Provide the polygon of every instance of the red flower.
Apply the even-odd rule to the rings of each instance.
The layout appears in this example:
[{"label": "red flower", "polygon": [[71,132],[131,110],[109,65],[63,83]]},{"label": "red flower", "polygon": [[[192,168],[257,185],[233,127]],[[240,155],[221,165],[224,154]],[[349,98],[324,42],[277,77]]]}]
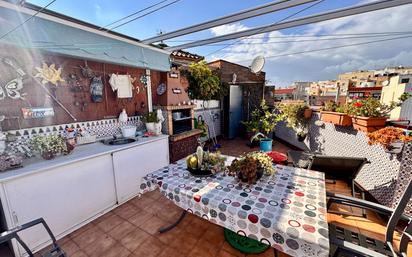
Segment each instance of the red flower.
[{"label": "red flower", "polygon": [[363,106],[364,105],[360,102],[355,102],[354,105],[355,107],[359,107],[358,108]]}]

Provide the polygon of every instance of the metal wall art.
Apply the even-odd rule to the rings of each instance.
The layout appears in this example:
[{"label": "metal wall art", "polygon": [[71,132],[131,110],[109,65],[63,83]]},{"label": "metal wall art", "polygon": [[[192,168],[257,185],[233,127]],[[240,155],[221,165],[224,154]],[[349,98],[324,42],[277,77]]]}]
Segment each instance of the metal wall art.
[{"label": "metal wall art", "polygon": [[87,90],[83,84],[83,82],[79,76],[75,73],[70,73],[67,78],[67,82],[70,87],[70,91],[72,92],[74,96],[74,100],[73,104],[78,107],[80,107],[82,111],[84,111],[86,106],[87,106],[86,95]]},{"label": "metal wall art", "polygon": [[159,96],[164,94],[166,92],[167,88],[165,84],[164,83],[160,83],[162,84],[159,84],[156,91],[157,91],[157,95],[159,95]]},{"label": "metal wall art", "polygon": [[43,63],[42,67],[36,67],[37,73],[34,77],[37,78],[42,78],[41,82],[43,85],[49,83],[53,84],[54,86],[58,86],[58,82],[64,82],[66,81],[61,78],[62,71],[61,67],[57,69],[55,64],[51,64],[49,67],[46,63]]},{"label": "metal wall art", "polygon": [[23,70],[17,63],[16,61],[10,58],[6,57],[2,58],[1,58],[3,63],[9,66],[14,69],[17,74],[17,77],[9,81],[4,85],[0,85],[0,100],[4,100],[5,98],[9,98],[15,100],[26,99],[23,97],[27,94],[22,93],[21,91],[23,88],[23,78],[24,78],[26,74]]},{"label": "metal wall art", "polygon": [[86,78],[91,79],[95,76],[94,71],[88,66],[87,61],[85,61],[85,65],[84,67],[80,66],[81,71],[82,75]]}]

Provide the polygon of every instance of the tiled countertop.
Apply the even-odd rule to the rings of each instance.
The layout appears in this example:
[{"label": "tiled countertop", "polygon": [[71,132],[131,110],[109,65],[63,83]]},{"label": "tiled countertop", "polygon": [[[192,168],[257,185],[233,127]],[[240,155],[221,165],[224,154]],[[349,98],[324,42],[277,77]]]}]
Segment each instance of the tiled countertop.
[{"label": "tiled countertop", "polygon": [[57,157],[51,160],[45,160],[38,156],[25,160],[22,168],[15,169],[3,172],[0,172],[0,182],[17,178],[18,177],[25,176],[46,170],[54,168],[76,162],[84,160],[119,151],[146,144],[163,139],[168,138],[168,135],[159,135],[161,136],[149,137],[138,137],[136,142],[128,144],[122,145],[113,146],[104,144],[100,142],[96,142],[91,144],[77,146],[71,154]]}]

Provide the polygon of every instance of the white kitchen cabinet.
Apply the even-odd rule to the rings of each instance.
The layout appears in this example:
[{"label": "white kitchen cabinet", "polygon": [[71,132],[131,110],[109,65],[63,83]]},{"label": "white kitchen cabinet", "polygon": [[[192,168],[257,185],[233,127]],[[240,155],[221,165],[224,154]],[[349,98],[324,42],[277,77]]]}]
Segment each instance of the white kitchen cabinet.
[{"label": "white kitchen cabinet", "polygon": [[167,137],[138,147],[131,148],[113,153],[113,162],[116,184],[117,198],[119,203],[122,203],[137,195],[140,190],[140,183],[142,178],[149,173],[168,165],[169,163],[169,150]]},{"label": "white kitchen cabinet", "polygon": [[[113,207],[116,203],[115,181],[114,180],[112,159],[110,154],[100,156],[65,165],[33,174],[2,182],[2,201],[6,199],[6,202],[2,202],[8,226],[12,227],[43,217],[50,227],[54,234],[58,237],[67,233],[104,211]],[[22,239],[28,244],[31,249],[42,248],[49,238],[46,232],[39,227],[22,232]],[[23,250],[19,248],[19,252],[17,256],[21,256]]]}]

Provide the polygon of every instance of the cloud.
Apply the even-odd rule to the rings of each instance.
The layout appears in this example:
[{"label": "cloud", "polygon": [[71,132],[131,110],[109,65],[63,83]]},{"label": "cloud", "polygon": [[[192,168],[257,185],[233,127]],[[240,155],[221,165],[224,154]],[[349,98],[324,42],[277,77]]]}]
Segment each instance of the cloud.
[{"label": "cloud", "polygon": [[248,29],[250,29],[249,28],[239,23],[235,23],[233,24],[223,25],[216,27],[210,29],[211,33],[215,36],[220,36],[226,34],[238,32]]},{"label": "cloud", "polygon": [[[274,58],[273,56],[332,47],[395,37],[399,36],[395,36],[341,39],[337,40],[325,40],[307,41],[315,38],[302,38],[306,36],[325,34],[342,34],[409,31],[412,26],[412,6],[408,5],[399,7],[313,24],[302,27],[299,33],[291,34],[284,31],[276,31],[243,39],[228,47],[212,55],[210,59],[220,58],[246,65],[248,65],[255,56],[260,55],[267,56],[264,70],[268,79],[280,86],[286,86],[296,81],[313,81],[331,79],[335,79],[339,73],[362,69],[373,69],[396,65],[412,65],[412,38],[407,38],[371,44],[336,49]],[[211,30],[214,35],[225,34],[247,29],[244,25],[238,23],[219,27]],[[300,36],[293,38],[289,36]]]}]

